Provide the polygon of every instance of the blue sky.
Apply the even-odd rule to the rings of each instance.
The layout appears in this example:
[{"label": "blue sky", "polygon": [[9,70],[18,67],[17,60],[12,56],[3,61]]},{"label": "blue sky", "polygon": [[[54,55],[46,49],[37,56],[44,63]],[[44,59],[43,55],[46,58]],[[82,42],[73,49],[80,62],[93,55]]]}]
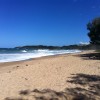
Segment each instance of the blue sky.
[{"label": "blue sky", "polygon": [[94,18],[100,16],[100,0],[0,0],[0,47],[11,47],[27,45],[57,45],[61,46],[64,45],[77,44],[80,42],[89,42],[89,39],[87,35],[88,31],[87,32],[86,24]]}]

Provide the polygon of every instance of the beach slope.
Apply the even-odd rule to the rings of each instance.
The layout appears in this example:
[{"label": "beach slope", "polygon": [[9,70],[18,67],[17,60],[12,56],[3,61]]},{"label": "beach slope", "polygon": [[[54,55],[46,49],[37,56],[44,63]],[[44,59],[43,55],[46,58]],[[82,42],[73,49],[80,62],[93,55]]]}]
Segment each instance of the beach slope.
[{"label": "beach slope", "polygon": [[92,52],[88,51],[90,52],[85,52],[74,54],[66,54],[54,56],[38,58],[25,61],[17,62],[4,63],[0,63],[0,100],[75,100],[92,100],[94,97],[96,100],[100,100],[100,60],[96,59],[90,59],[93,57],[89,57],[89,53],[91,54]]}]

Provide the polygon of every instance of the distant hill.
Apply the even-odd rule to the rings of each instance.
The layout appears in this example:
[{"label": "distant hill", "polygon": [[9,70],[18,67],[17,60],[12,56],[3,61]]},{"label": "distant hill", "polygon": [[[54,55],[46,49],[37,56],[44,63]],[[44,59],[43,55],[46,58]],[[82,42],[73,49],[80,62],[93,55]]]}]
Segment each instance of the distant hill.
[{"label": "distant hill", "polygon": [[21,46],[13,48],[0,48],[0,50],[6,50],[4,49],[10,50],[8,49],[12,50],[10,49],[16,49],[23,50],[28,49],[32,50],[35,49],[33,50],[43,49],[56,50],[68,50],[69,48],[69,50],[73,49],[86,50],[92,50],[99,49],[100,51],[100,45],[95,45],[89,44],[85,45],[87,44],[77,44],[79,45],[75,45],[61,46],[52,46],[38,45],[33,45]]},{"label": "distant hill", "polygon": [[66,49],[64,50],[70,49],[68,50],[73,49],[86,50],[93,50],[99,47],[100,49],[100,46],[90,45],[92,44],[84,45],[78,44],[80,45],[75,45],[61,46],[50,46],[40,45],[26,46],[19,47],[15,47],[15,49],[37,49],[35,50],[40,49],[44,49],[55,50],[58,49],[56,50],[60,49],[58,50]]}]

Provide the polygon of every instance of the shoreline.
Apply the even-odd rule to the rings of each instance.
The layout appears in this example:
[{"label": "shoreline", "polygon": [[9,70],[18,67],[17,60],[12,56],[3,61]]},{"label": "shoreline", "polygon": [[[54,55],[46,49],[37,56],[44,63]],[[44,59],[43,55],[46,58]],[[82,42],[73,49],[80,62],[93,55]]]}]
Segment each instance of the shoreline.
[{"label": "shoreline", "polygon": [[[8,64],[18,63],[23,62],[34,60],[41,59],[43,59],[55,57],[65,55],[69,55],[83,53],[81,52],[77,53],[67,53],[61,54],[51,55],[43,56],[39,57],[31,58],[24,60],[15,61],[7,62],[0,62],[0,66],[2,63],[2,65],[7,63]],[[84,52],[84,51],[83,50],[83,52]]]},{"label": "shoreline", "polygon": [[[94,50],[85,50],[87,51],[83,51],[78,53],[73,53],[59,54],[55,55],[45,56],[34,58],[32,58],[24,60],[19,61],[5,62],[0,62],[0,70],[1,68],[0,73],[2,73],[2,70],[6,70],[7,73],[7,71],[13,69],[13,66],[21,66],[21,64],[26,64],[25,67],[27,64],[28,63],[33,61],[34,62],[40,60],[51,59],[55,57],[67,56],[65,57],[70,56],[83,54],[86,53],[84,54],[88,53],[95,52]],[[6,69],[6,68],[7,68],[8,69]]]},{"label": "shoreline", "polygon": [[28,51],[25,53],[16,53],[18,52],[14,53],[5,53],[7,52],[3,53],[1,51],[0,58],[0,63],[13,62],[24,61],[29,60],[35,58],[39,58],[47,56],[47,57],[50,56],[64,54],[68,53],[66,54],[71,53],[77,53],[82,51],[78,50],[74,49],[76,50],[38,50]]},{"label": "shoreline", "polygon": [[[98,60],[89,59],[85,59],[82,55],[94,52],[92,51],[85,51],[80,53],[74,54],[64,54],[51,56],[38,58],[33,59],[29,60],[14,62],[0,63],[0,100],[11,100],[9,99],[4,99],[8,97],[14,100],[15,100],[18,98],[23,98],[23,100],[27,99],[28,100],[38,100],[34,98],[30,95],[33,95],[39,97],[44,94],[44,95],[46,98],[48,94],[50,98],[52,93],[61,92],[61,91],[65,92],[65,89],[70,88],[75,88],[79,85],[71,82],[69,81],[74,79],[70,77],[76,76],[81,78],[77,78],[79,79],[83,79],[80,77],[90,78],[100,76],[100,61]],[[25,92],[24,90],[27,90],[29,93],[29,95],[20,95],[20,91]],[[82,88],[87,89],[87,85]],[[45,88],[45,93],[41,90],[44,90]],[[30,92],[34,90],[36,92],[32,93],[34,92]],[[78,81],[75,78],[76,82]],[[57,99],[60,100],[64,100],[62,99]],[[89,76],[87,75],[91,75],[91,77]],[[82,82],[82,80],[79,81]],[[55,94],[54,94],[55,96],[57,95]],[[87,84],[88,85],[91,83]],[[68,99],[71,100],[73,99]],[[99,80],[98,82],[100,82]],[[72,92],[74,92],[73,90]],[[68,94],[67,95],[68,97]]]},{"label": "shoreline", "polygon": [[50,55],[38,57],[26,59],[26,60],[13,61],[7,62],[0,62],[0,65],[7,64],[9,64],[12,63],[10,64],[23,62],[27,61],[39,59],[43,59],[51,57],[60,56],[67,55],[71,55],[84,53],[86,52],[86,53],[90,52],[94,52],[94,50],[85,50],[80,52],[74,53],[68,53],[60,54]]},{"label": "shoreline", "polygon": [[85,51],[81,51],[79,52],[71,53],[67,53],[57,54],[44,56],[36,57],[23,60],[13,61],[1,62],[0,61],[0,65],[2,63],[6,63],[19,62],[28,61],[29,60],[42,58],[47,57],[56,56],[69,54],[75,54],[80,53]]}]

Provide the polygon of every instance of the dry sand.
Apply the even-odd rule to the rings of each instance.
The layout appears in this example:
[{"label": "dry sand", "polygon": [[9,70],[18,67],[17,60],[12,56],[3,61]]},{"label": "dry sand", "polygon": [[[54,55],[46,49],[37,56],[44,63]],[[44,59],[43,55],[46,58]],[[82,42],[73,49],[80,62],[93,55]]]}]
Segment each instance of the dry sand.
[{"label": "dry sand", "polygon": [[[92,98],[95,98],[96,100],[100,100],[100,60],[97,60],[89,59],[89,57],[79,57],[84,55],[82,54],[90,53],[90,51],[86,52],[84,52],[77,54],[67,54],[55,56],[45,57],[18,62],[4,63],[0,63],[0,100],[92,100]],[[74,99],[78,97],[80,99]]]}]

